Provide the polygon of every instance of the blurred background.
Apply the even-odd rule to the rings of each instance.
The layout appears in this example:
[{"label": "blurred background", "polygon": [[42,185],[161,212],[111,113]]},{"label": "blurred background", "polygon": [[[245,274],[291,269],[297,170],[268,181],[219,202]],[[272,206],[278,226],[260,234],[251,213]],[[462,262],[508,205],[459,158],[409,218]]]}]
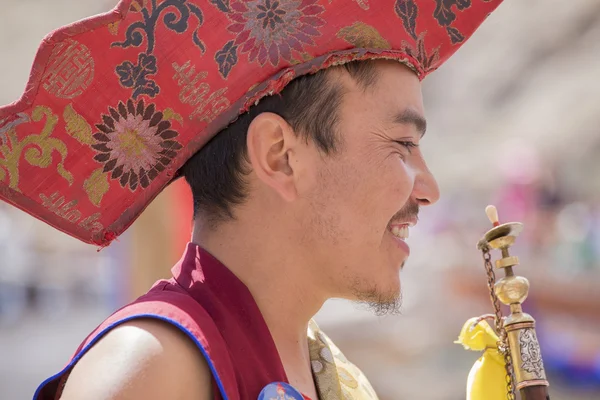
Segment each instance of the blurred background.
[{"label": "blurred background", "polygon": [[[600,399],[600,249],[600,73],[600,2],[596,0],[507,0],[452,59],[423,83],[429,129],[422,145],[442,190],[442,201],[422,212],[421,221],[411,234],[412,257],[402,273],[404,308],[401,316],[375,318],[366,310],[341,300],[327,303],[316,318],[347,356],[363,369],[383,400],[411,399],[434,400],[463,399],[467,374],[479,355],[453,343],[467,318],[492,312],[482,260],[474,245],[490,226],[483,209],[490,203],[498,205],[501,221],[523,221],[526,228],[512,252],[522,260],[516,272],[527,277],[532,285],[526,309],[538,320],[538,329],[553,399]],[[0,397],[7,400],[31,398],[38,384],[62,368],[84,337],[112,311],[146,291],[155,280],[167,276],[171,265],[178,260],[188,236],[191,209],[188,189],[180,181],[164,192],[117,242],[101,251],[67,236],[0,202]],[[16,100],[23,91],[38,44],[47,32],[76,20],[111,9],[117,0],[1,0],[0,23],[0,105]]]}]

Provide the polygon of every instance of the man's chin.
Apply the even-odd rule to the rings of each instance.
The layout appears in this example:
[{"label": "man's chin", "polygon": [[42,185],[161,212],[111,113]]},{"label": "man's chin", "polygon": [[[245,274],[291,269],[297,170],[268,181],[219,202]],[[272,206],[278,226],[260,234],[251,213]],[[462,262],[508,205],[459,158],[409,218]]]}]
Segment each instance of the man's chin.
[{"label": "man's chin", "polygon": [[357,303],[371,311],[377,316],[396,315],[401,314],[402,298],[400,290],[396,290],[385,292],[375,289],[366,291],[362,291],[359,293],[355,293],[356,297]]}]

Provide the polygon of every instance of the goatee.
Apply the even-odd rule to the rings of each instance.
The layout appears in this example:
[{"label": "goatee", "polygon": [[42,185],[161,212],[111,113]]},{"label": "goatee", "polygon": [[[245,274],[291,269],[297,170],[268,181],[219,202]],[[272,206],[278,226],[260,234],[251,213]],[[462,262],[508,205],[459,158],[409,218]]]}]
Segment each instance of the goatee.
[{"label": "goatee", "polygon": [[361,308],[366,308],[377,316],[383,316],[400,315],[402,310],[402,296],[400,291],[391,293],[382,293],[377,287],[367,291],[362,290],[360,293],[356,292],[357,302]]}]

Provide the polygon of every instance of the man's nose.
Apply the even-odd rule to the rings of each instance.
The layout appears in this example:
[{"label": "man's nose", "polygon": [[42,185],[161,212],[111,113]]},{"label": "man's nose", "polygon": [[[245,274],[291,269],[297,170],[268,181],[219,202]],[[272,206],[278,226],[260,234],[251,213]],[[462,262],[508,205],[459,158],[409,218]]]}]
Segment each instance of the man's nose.
[{"label": "man's nose", "polygon": [[425,206],[434,204],[439,200],[440,194],[439,187],[435,178],[428,168],[424,166],[423,170],[418,173],[415,179],[415,184],[413,190],[413,197],[420,206]]}]

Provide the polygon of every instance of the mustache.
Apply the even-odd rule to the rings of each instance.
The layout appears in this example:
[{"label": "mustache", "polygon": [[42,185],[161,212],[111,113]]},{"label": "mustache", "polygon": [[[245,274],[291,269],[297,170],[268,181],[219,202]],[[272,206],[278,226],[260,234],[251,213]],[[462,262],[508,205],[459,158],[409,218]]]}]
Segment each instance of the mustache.
[{"label": "mustache", "polygon": [[418,222],[418,216],[420,208],[419,204],[416,201],[410,200],[405,206],[394,215],[390,222],[391,223],[398,221],[405,221],[415,218]]}]

